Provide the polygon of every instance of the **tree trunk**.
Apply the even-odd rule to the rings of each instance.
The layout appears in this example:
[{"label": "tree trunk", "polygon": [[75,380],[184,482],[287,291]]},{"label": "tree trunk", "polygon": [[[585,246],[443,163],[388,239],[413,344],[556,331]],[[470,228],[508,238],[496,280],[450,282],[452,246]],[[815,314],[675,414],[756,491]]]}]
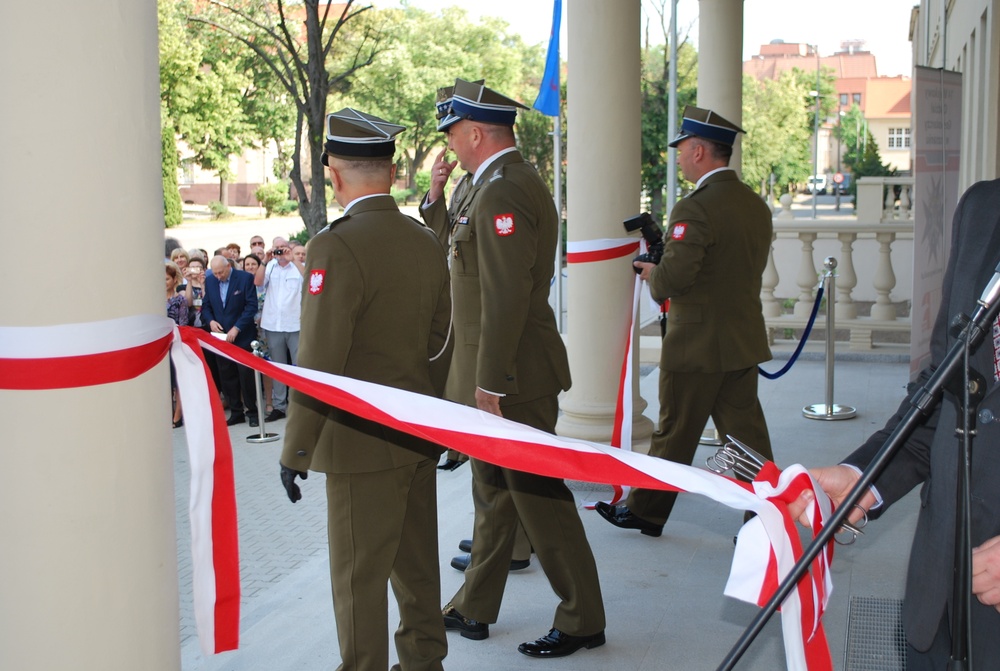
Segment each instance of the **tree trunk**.
[{"label": "tree trunk", "polygon": [[220,175],[220,185],[219,200],[224,206],[228,207],[229,201],[228,182],[224,177]]}]

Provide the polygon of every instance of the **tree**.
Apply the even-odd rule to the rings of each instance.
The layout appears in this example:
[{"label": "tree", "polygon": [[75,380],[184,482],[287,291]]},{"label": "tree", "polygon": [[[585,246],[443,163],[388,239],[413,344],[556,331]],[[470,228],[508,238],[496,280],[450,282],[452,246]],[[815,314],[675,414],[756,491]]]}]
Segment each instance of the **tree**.
[{"label": "tree", "polygon": [[218,173],[220,177],[220,202],[227,202],[226,180],[230,179],[229,157],[247,145],[247,130],[240,104],[246,80],[224,53],[209,50],[199,35],[186,26],[184,16],[190,5],[184,1],[158,0],[161,102],[170,126],[195,154],[194,160],[205,169]]},{"label": "tree", "polygon": [[[647,22],[647,36],[641,57],[641,115],[642,123],[641,146],[641,182],[643,190],[649,194],[651,215],[657,220],[662,220],[664,209],[664,190],[667,185],[668,144],[673,137],[669,125],[669,76],[670,64],[669,33],[664,0],[660,0],[659,5],[653,6],[653,11],[658,17],[658,27],[665,44],[651,45],[648,35],[649,26]],[[677,118],[679,124],[684,106],[695,103],[697,95],[697,55],[686,34],[678,45],[677,84]]]},{"label": "tree", "polygon": [[[189,17],[189,21],[211,27],[247,47],[264,63],[284,89],[296,112],[295,135],[289,178],[294,186],[301,216],[309,233],[314,234],[327,224],[325,185],[326,178],[321,160],[326,133],[325,124],[328,94],[347,92],[354,74],[372,63],[381,50],[382,29],[376,22],[362,20],[372,6],[355,7],[355,0],[349,0],[336,4],[319,0],[302,0],[301,4],[267,0],[205,0],[203,12]],[[308,163],[301,155],[303,145],[308,149]],[[303,168],[308,168],[308,189],[303,178]]]},{"label": "tree", "polygon": [[835,131],[836,136],[846,149],[842,162],[850,171],[853,177],[848,187],[848,194],[856,196],[858,178],[866,176],[891,176],[896,174],[896,170],[883,163],[876,141],[867,128],[867,123],[860,108],[855,104],[844,115]]},{"label": "tree", "polygon": [[[416,189],[416,173],[433,152],[445,145],[445,136],[437,130],[435,101],[437,89],[454,83],[456,77],[472,81],[485,77],[487,86],[515,98],[526,92],[526,84],[532,75],[539,81],[542,75],[544,54],[540,47],[526,47],[520,37],[509,34],[509,25],[500,18],[485,17],[478,23],[472,22],[465,10],[453,7],[434,13],[405,5],[403,9],[389,9],[376,12],[377,21],[384,27],[383,48],[371,65],[356,75],[348,92],[335,97],[340,105],[352,106],[408,127],[397,143],[405,157],[405,175],[410,189]],[[518,114],[517,124],[519,140],[527,129],[532,113]],[[535,97],[531,92],[531,99],[519,98],[529,106]]]},{"label": "tree", "polygon": [[[162,124],[161,133],[161,153],[162,159],[161,163],[164,201],[164,222],[166,229],[178,226],[182,223],[183,215],[177,177],[178,161],[178,152],[173,128],[168,124]],[[160,115],[165,118],[165,113]]]},{"label": "tree", "polygon": [[778,80],[767,79],[757,80],[749,76],[743,76],[743,127],[746,132],[742,141],[742,161],[743,181],[756,190],[774,174],[776,183],[786,190],[793,184],[804,181],[812,171],[810,141],[813,134],[810,117],[802,102],[806,93],[799,78],[785,72]]}]

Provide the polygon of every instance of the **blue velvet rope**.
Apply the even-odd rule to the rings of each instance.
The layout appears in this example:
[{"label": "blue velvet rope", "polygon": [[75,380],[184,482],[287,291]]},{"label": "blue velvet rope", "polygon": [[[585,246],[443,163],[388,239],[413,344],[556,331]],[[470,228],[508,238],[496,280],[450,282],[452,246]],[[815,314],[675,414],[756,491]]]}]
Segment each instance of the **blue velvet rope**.
[{"label": "blue velvet rope", "polygon": [[[759,374],[767,379],[773,380],[778,378],[785,374],[797,360],[811,332],[816,318],[823,294],[823,284],[818,287],[817,293],[811,313],[803,334],[793,354],[781,369],[775,373],[769,373],[758,366],[758,370]],[[827,337],[833,337],[831,333]]]}]

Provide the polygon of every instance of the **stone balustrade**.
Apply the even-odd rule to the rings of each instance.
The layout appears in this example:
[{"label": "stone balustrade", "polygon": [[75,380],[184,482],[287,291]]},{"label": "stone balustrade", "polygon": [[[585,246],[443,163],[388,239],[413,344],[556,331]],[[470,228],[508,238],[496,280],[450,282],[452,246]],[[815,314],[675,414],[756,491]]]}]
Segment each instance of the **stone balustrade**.
[{"label": "stone balustrade", "polygon": [[[897,304],[911,300],[912,293],[913,224],[911,202],[912,178],[862,178],[858,183],[857,216],[803,218],[792,215],[790,195],[781,196],[782,210],[775,214],[772,250],[763,276],[761,295],[765,320],[772,342],[781,337],[790,329],[803,329],[807,323],[820,282],[824,258],[831,256],[837,259],[834,314],[836,330],[850,330],[850,350],[873,350],[878,332],[910,332],[910,317],[897,315]],[[859,315],[859,301],[871,305],[870,315]],[[825,311],[820,311],[816,321],[816,328],[824,328]]]}]

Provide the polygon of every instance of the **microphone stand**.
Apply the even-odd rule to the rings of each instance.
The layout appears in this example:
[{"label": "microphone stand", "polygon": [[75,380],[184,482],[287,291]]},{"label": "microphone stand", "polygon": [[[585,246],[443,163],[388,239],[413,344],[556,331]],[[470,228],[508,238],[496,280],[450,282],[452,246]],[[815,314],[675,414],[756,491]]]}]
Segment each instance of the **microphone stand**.
[{"label": "microphone stand", "polygon": [[[807,571],[812,562],[832,539],[853,508],[921,421],[933,413],[949,384],[963,380],[963,369],[967,371],[967,353],[975,351],[989,332],[1000,308],[1000,263],[979,300],[973,318],[958,314],[952,325],[961,329],[954,343],[930,378],[909,397],[911,406],[863,472],[854,487],[806,549],[771,598],[753,619],[717,669],[730,671]],[[963,542],[962,550],[956,556],[956,565],[961,554],[964,559],[963,566],[957,566],[954,588],[962,593],[954,596],[964,599],[964,606],[959,611],[959,602],[955,601],[956,620],[965,620],[953,626],[953,658],[949,671],[963,671],[967,659],[953,659],[968,643],[969,587],[971,579],[968,525],[968,471],[972,437],[969,430],[959,430],[963,435],[963,462],[960,466],[959,486],[965,490],[957,511],[956,544]],[[967,407],[964,418],[960,412],[959,423],[975,410]],[[979,393],[983,392],[984,385],[980,384]]]}]

